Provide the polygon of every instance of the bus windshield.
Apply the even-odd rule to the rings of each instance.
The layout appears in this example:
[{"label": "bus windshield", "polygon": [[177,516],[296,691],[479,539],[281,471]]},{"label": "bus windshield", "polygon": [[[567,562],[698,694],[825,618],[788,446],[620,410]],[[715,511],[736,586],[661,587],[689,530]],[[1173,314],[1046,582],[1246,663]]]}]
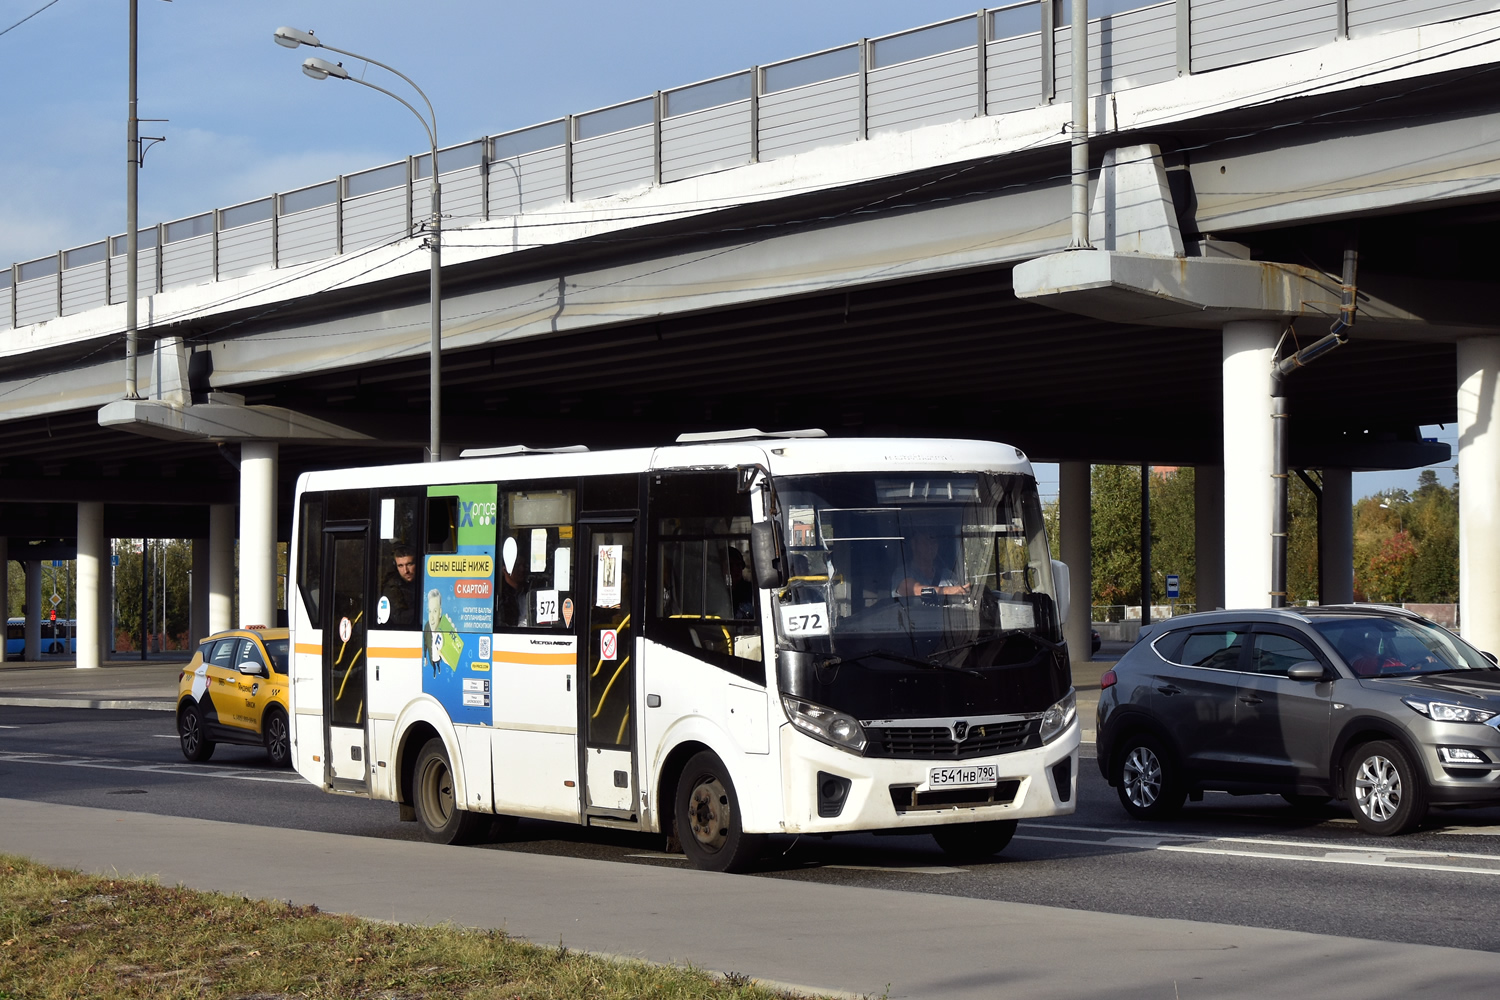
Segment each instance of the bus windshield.
[{"label": "bus windshield", "polygon": [[814,654],[824,705],[867,718],[1043,711],[1067,690],[1067,670],[1042,511],[1034,479],[1019,474],[969,473],[844,473],[779,479],[775,484],[790,577],[776,602],[779,648]]}]

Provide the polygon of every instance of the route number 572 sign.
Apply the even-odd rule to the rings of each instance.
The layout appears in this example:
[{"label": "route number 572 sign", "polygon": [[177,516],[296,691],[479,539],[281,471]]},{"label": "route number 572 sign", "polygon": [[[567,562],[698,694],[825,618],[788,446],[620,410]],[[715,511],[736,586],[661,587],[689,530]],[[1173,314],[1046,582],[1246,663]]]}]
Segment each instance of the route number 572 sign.
[{"label": "route number 572 sign", "polygon": [[825,603],[796,604],[779,606],[780,620],[783,634],[789,637],[804,636],[825,636],[829,634],[829,624],[828,609]]}]

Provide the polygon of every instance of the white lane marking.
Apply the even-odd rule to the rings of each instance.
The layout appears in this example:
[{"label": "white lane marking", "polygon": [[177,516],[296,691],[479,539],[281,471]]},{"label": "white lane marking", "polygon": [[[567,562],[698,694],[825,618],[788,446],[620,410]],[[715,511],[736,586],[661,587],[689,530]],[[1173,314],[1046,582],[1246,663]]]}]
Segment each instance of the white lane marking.
[{"label": "white lane marking", "polygon": [[184,764],[149,764],[133,763],[111,759],[86,759],[55,757],[43,754],[14,753],[0,755],[0,761],[125,771],[154,773],[175,776],[200,777],[296,784],[307,784],[300,775],[278,775],[241,771]]},{"label": "white lane marking", "polygon": [[1500,825],[1492,825],[1490,826],[1462,827],[1448,827],[1436,829],[1428,832],[1439,834],[1475,836],[1500,836]]},{"label": "white lane marking", "polygon": [[[1226,843],[1329,850],[1370,852],[1369,843],[1347,846],[1326,841],[1224,836],[1202,833],[1184,833],[1154,832],[1147,834],[1127,829],[1059,824],[1044,824],[1026,823],[1026,827],[1033,831],[1056,829],[1077,832],[1116,835],[1127,839],[1145,837],[1180,841]],[[1500,855],[1489,853],[1466,853],[1443,850],[1428,850],[1395,848],[1382,848],[1374,853],[1386,856],[1462,858],[1500,862]]]},{"label": "white lane marking", "polygon": [[16,725],[8,725],[0,724],[0,729],[15,729],[20,727]]},{"label": "white lane marking", "polygon": [[826,864],[818,866],[822,869],[879,872],[898,874],[923,874],[930,875],[963,874],[968,872],[962,868],[935,866],[910,867],[888,866],[876,866],[837,864]]},{"label": "white lane marking", "polygon": [[153,739],[154,738],[177,740],[181,739],[178,735],[172,734],[151,734]]},{"label": "white lane marking", "polygon": [[1266,852],[1223,850],[1180,845],[1164,845],[1156,849],[1163,851],[1265,859],[1364,866],[1496,876],[1500,874],[1500,869],[1496,869],[1383,860],[1371,860],[1371,856],[1365,852],[1348,855],[1330,853],[1322,857]]}]

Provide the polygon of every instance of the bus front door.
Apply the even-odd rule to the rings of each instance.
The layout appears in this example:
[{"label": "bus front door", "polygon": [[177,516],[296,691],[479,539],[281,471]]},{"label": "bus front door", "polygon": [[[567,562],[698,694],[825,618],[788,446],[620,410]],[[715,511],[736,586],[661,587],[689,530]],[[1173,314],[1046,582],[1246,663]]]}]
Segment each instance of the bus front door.
[{"label": "bus front door", "polygon": [[635,659],[640,618],[634,575],[636,528],[634,519],[580,523],[580,591],[586,596],[581,664],[581,709],[583,803],[586,823],[609,825],[638,823],[642,813],[638,804],[634,730],[639,716],[636,710]]},{"label": "bus front door", "polygon": [[327,782],[333,789],[367,790],[368,771],[366,729],[368,713],[366,677],[368,609],[367,604],[367,527],[325,528],[325,565],[331,585],[325,588],[331,599],[325,602],[323,612],[323,674],[326,768]]}]

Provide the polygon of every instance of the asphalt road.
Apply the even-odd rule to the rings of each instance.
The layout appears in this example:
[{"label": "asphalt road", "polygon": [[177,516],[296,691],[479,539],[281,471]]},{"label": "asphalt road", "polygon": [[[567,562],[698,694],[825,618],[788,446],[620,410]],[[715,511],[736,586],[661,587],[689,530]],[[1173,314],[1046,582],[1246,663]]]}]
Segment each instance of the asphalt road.
[{"label": "asphalt road", "polygon": [[[1155,916],[1500,951],[1500,924],[1490,918],[1500,873],[1500,809],[1433,813],[1425,829],[1403,838],[1377,839],[1360,834],[1340,807],[1299,812],[1276,798],[1209,795],[1170,824],[1141,824],[1128,819],[1090,759],[1081,766],[1078,813],[1070,817],[1024,822],[1007,852],[984,864],[951,865],[927,837],[776,838],[756,877],[854,885],[1040,904],[1119,914]],[[394,805],[323,793],[289,772],[271,769],[259,749],[222,746],[207,764],[188,764],[180,756],[168,713],[0,707],[0,789],[6,797],[388,839],[416,839],[416,825],[397,823]],[[624,863],[683,866],[685,861],[662,853],[659,838],[525,821],[510,839],[482,848],[593,858]]]}]

